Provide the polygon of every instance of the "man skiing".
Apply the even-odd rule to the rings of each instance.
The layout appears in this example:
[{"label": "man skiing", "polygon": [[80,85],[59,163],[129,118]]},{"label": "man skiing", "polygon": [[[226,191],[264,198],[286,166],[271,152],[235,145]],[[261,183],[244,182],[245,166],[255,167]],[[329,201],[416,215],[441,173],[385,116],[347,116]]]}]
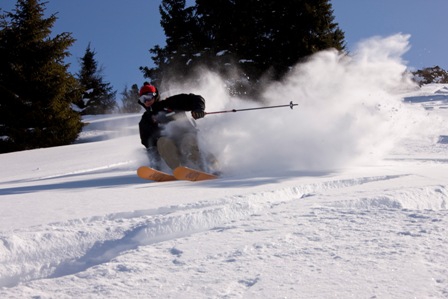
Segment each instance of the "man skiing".
[{"label": "man skiing", "polygon": [[199,168],[203,168],[200,154],[197,142],[197,131],[192,121],[187,118],[186,111],[191,111],[192,116],[195,120],[205,117],[205,101],[203,97],[195,94],[178,94],[160,101],[160,96],[156,87],[145,81],[139,92],[139,104],[146,108],[139,123],[139,128],[141,143],[146,147],[152,166],[160,169],[160,159],[161,157],[172,170],[181,165]]}]

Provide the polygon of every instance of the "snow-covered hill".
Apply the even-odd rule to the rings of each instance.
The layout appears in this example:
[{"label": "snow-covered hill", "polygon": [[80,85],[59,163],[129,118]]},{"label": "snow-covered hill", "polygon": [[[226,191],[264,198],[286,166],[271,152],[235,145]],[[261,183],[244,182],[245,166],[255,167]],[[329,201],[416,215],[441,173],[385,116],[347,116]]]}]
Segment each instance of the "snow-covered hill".
[{"label": "snow-covered hill", "polygon": [[[219,157],[223,167],[223,177],[213,181],[152,183],[138,179],[135,168],[147,162],[139,141],[137,127],[140,115],[112,115],[88,117],[84,120],[87,124],[77,144],[0,155],[0,298],[360,298],[448,298],[448,292],[448,230],[448,85],[434,84],[417,88],[400,82],[402,67],[400,46],[406,48],[406,37],[397,36],[382,40],[372,39],[361,45],[353,59],[344,58],[333,52],[320,53],[280,86],[274,86],[267,96],[268,104],[281,104],[293,100],[300,105],[296,110],[271,110],[206,117],[198,122],[203,145]],[[208,99],[208,111],[245,105],[233,99],[225,103],[215,78],[211,75],[199,91]]]}]

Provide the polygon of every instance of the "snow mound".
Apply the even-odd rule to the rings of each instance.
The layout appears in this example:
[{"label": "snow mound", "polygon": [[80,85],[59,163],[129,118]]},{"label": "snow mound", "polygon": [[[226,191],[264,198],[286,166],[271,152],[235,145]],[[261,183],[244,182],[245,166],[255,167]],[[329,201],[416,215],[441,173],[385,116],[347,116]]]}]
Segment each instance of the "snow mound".
[{"label": "snow mound", "polygon": [[421,210],[438,210],[447,209],[448,205],[448,191],[446,186],[429,186],[427,187],[389,190],[380,195],[372,197],[362,197],[362,195],[358,194],[356,199],[348,199],[341,201],[336,201],[328,205],[331,206],[340,208],[363,209],[383,208],[396,209]]}]

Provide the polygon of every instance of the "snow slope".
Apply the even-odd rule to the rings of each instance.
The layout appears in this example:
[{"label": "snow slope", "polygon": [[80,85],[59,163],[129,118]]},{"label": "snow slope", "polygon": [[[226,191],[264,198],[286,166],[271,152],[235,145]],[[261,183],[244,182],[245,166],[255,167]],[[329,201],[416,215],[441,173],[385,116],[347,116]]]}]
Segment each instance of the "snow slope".
[{"label": "snow slope", "polygon": [[[320,53],[266,94],[265,104],[287,104],[291,99],[300,104],[297,109],[238,113],[206,118],[198,121],[203,146],[214,152],[222,163],[224,176],[214,181],[153,183],[137,178],[135,168],[147,162],[138,138],[137,124],[141,115],[108,115],[85,118],[87,124],[77,144],[0,155],[0,298],[360,298],[448,298],[448,238],[448,85],[434,84],[419,88],[402,80],[401,73],[405,64],[400,57],[407,47],[407,36],[399,35],[382,39],[374,38],[363,42],[351,59],[331,51]],[[259,105],[226,98],[216,77],[207,75],[197,90],[207,98],[208,110]]]}]

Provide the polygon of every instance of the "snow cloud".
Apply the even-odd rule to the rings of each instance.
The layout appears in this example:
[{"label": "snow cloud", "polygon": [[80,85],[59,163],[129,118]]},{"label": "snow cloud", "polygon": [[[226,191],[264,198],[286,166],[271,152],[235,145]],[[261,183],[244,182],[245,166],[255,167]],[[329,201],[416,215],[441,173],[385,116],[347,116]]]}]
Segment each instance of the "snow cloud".
[{"label": "snow cloud", "polygon": [[[307,62],[297,65],[282,82],[271,84],[263,94],[263,105],[277,105],[288,104],[292,101],[299,105],[292,110],[288,108],[281,108],[211,115],[197,122],[201,133],[201,145],[217,156],[224,171],[232,173],[268,172],[272,169],[285,169],[297,171],[330,171],[340,167],[380,158],[411,130],[416,120],[409,118],[409,109],[418,109],[403,103],[403,93],[417,87],[405,76],[406,66],[401,57],[409,48],[408,35],[397,34],[389,37],[375,37],[360,42],[356,50],[348,55],[332,50],[320,52],[309,58]],[[207,111],[238,109],[261,106],[260,101],[250,101],[229,97],[223,81],[214,74],[205,74],[195,82],[200,82],[192,92],[203,95],[207,101]]]}]

